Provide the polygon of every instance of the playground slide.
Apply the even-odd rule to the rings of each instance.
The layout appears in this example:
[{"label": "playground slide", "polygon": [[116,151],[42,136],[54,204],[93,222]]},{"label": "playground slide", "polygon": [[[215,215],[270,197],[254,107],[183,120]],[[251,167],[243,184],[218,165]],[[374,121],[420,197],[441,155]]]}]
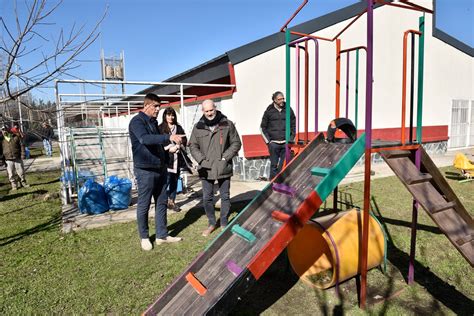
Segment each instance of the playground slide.
[{"label": "playground slide", "polygon": [[365,143],[365,134],[352,144],[325,143],[322,133],[306,147],[269,185],[265,187],[213,241],[186,269],[144,313],[148,315],[189,314],[213,314],[226,311],[235,304],[241,295],[258,279],[285,248],[301,228],[319,208],[322,203],[349,171],[364,153]]},{"label": "playground slide", "polygon": [[381,152],[383,158],[390,167],[403,183],[414,198],[424,209],[435,223],[457,249],[472,266],[474,265],[474,221],[462,204],[441,173],[425,151],[421,147],[421,167],[419,171],[413,161],[415,160],[412,152],[398,150]]}]

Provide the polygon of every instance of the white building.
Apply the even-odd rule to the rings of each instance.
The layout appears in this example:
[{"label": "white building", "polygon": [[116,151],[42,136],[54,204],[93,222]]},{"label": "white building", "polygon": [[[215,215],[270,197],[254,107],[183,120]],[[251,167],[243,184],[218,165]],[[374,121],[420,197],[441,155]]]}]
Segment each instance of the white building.
[{"label": "white building", "polygon": [[[201,111],[196,105],[203,99],[214,98],[222,112],[235,122],[244,144],[240,154],[241,162],[268,156],[268,152],[259,131],[260,122],[264,111],[271,102],[271,94],[278,90],[285,93],[285,33],[279,32],[230,51],[196,67],[166,80],[170,82],[181,82],[235,84],[237,88],[188,88],[183,93],[200,96],[186,100],[185,110],[179,109],[180,120],[189,134],[192,126],[201,117]],[[448,148],[474,147],[474,49],[435,27],[432,13],[425,15],[423,117],[423,142],[434,144],[431,149],[444,151]],[[374,11],[373,110],[373,137],[388,140],[399,140],[401,131],[403,43],[404,32],[411,29],[418,30],[421,12],[389,6],[377,6]],[[318,131],[325,131],[330,120],[335,118],[336,80],[336,42],[319,41],[319,92]],[[331,39],[366,8],[365,2],[361,2],[290,28],[291,30]],[[364,14],[340,36],[342,49],[366,45],[366,15]],[[365,104],[365,52],[361,50],[359,70],[359,106],[357,128],[364,130]],[[309,117],[314,118],[315,90],[315,67],[314,63],[315,45],[309,41]],[[349,108],[348,118],[355,120],[355,52],[350,53],[348,104]],[[340,95],[340,116],[346,116],[346,76],[347,54],[341,54]],[[293,47],[291,61],[291,106],[296,112],[296,94],[295,51]],[[162,87],[150,87],[140,93],[175,94],[179,92],[175,86]],[[410,38],[408,36],[407,109],[410,103]],[[436,11],[436,1],[411,1]],[[415,67],[414,99],[416,108],[417,73]],[[309,130],[314,133],[315,119],[309,119]],[[304,58],[301,64],[301,81],[304,73]],[[119,120],[112,118],[108,125],[117,124]],[[416,37],[415,60],[418,53],[418,40]],[[299,119],[299,131],[303,130],[303,120]],[[127,124],[129,119],[122,119],[120,125]],[[303,100],[303,85],[299,98]],[[407,111],[406,127],[410,123]]]}]

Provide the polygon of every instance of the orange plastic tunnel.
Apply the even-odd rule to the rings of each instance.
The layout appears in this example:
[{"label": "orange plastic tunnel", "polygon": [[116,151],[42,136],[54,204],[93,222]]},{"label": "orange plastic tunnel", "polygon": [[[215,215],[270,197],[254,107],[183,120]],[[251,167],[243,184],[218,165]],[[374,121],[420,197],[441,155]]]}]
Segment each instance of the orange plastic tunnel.
[{"label": "orange plastic tunnel", "polygon": [[[325,289],[359,274],[359,246],[361,242],[363,213],[354,209],[349,211],[321,217],[307,223],[288,246],[288,254],[291,265],[302,281],[314,287]],[[383,261],[386,243],[381,225],[376,219],[370,217],[369,226],[368,269],[378,266]]]}]

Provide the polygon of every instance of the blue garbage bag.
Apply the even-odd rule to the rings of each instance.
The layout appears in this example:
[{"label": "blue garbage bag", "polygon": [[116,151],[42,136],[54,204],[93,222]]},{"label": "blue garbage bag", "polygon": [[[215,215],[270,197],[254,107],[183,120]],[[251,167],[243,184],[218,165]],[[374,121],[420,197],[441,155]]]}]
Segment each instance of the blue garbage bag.
[{"label": "blue garbage bag", "polygon": [[78,185],[82,185],[89,179],[95,180],[95,175],[89,170],[78,170],[78,175],[77,179],[78,181]]},{"label": "blue garbage bag", "polygon": [[127,209],[130,204],[131,200],[131,193],[132,183],[130,179],[126,178],[120,178],[116,176],[110,176],[105,180],[104,187],[110,209],[113,210],[118,210]]},{"label": "blue garbage bag", "polygon": [[78,201],[80,212],[84,214],[100,214],[105,212],[109,210],[109,207],[106,194],[103,186],[98,183],[93,181],[92,179],[88,179],[80,189],[78,193]]}]

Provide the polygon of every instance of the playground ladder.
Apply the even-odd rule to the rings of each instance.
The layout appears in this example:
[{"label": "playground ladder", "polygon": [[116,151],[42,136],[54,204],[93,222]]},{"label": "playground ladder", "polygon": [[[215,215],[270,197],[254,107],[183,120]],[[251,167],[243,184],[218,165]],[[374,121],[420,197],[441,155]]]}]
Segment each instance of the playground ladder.
[{"label": "playground ladder", "polygon": [[474,222],[472,218],[466,210],[439,170],[424,150],[420,147],[421,153],[421,167],[419,171],[414,162],[414,154],[410,151],[405,150],[381,151],[382,157],[402,182],[415,199],[423,208],[455,247],[473,267],[474,263]]}]

